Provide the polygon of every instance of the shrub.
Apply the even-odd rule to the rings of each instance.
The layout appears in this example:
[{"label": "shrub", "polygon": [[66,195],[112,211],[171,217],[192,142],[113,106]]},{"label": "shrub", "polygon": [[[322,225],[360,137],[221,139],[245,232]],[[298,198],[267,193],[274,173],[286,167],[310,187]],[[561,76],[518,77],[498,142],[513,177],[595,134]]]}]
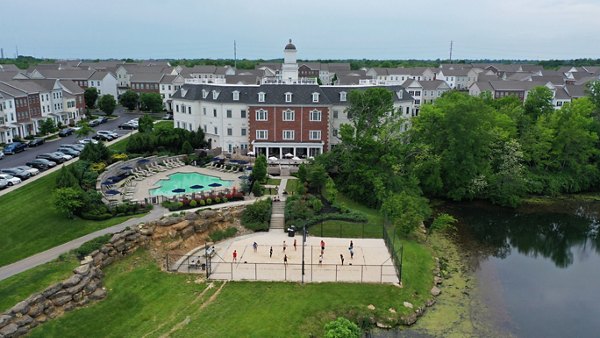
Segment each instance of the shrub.
[{"label": "shrub", "polygon": [[205,206],[206,204],[205,200],[200,200],[199,204],[201,205],[199,206]]},{"label": "shrub", "polygon": [[92,252],[101,248],[105,244],[109,241],[113,234],[105,234],[105,235],[98,237],[83,244],[78,248],[74,250],[75,254],[77,255],[78,259],[82,259],[88,255]]},{"label": "shrub", "polygon": [[224,203],[228,202],[228,198],[227,197],[223,197],[222,202]]},{"label": "shrub", "polygon": [[325,338],[358,338],[362,336],[362,333],[358,325],[343,317],[340,317],[335,320],[330,322],[325,325]]},{"label": "shrub", "polygon": [[98,163],[94,163],[90,166],[90,170],[94,171],[99,173],[105,170],[106,166],[106,163],[102,162],[96,162]]},{"label": "shrub", "polygon": [[227,238],[233,237],[237,233],[238,229],[234,227],[228,227],[227,229],[223,230],[217,230],[213,232],[209,235],[210,239],[214,242],[217,242]]},{"label": "shrub", "polygon": [[271,211],[272,201],[269,199],[265,199],[267,200],[258,201],[253,204],[247,206],[242,214],[241,221],[242,225],[247,228],[256,231],[267,231],[269,228],[269,223],[271,216]]},{"label": "shrub", "polygon": [[211,205],[213,201],[212,200],[211,198],[207,198],[206,200],[206,204],[209,205]]},{"label": "shrub", "polygon": [[215,200],[215,204],[221,203],[221,198],[220,197],[216,197]]},{"label": "shrub", "polygon": [[252,193],[253,193],[255,197],[260,197],[264,194],[264,190],[263,186],[262,186],[257,182],[255,182],[252,188]]},{"label": "shrub", "polygon": [[115,162],[120,161],[124,161],[128,159],[128,155],[125,153],[121,153],[117,154],[113,154],[112,157],[112,161]]},{"label": "shrub", "polygon": [[191,208],[195,208],[197,205],[197,204],[196,200],[191,200],[193,201],[190,201],[189,205]]}]

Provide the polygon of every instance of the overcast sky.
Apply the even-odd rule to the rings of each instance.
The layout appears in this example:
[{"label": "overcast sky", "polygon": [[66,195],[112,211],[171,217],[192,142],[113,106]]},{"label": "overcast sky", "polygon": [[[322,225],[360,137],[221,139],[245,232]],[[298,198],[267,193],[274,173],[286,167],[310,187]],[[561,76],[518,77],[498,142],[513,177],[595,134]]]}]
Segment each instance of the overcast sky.
[{"label": "overcast sky", "polygon": [[263,0],[259,1],[219,0],[208,1],[194,0],[98,0],[94,1],[78,0],[2,0],[0,8],[0,44],[6,56],[14,56],[16,44],[21,55],[59,58],[233,58],[233,40],[237,41],[237,58],[280,58],[288,38],[293,38],[300,59],[339,59],[343,58],[394,59],[448,59],[450,40],[454,41],[453,59],[547,59],[600,58],[600,0],[372,0],[368,1],[334,0]]}]

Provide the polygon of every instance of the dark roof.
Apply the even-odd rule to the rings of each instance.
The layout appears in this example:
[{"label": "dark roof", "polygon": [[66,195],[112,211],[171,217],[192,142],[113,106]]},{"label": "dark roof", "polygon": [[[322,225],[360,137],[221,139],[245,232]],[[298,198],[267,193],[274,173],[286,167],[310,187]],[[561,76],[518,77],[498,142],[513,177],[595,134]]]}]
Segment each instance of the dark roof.
[{"label": "dark roof", "polygon": [[349,93],[355,90],[363,91],[372,88],[384,88],[389,90],[393,92],[394,102],[401,102],[412,101],[413,99],[404,88],[404,87],[396,85],[394,86],[378,86],[367,85],[363,86],[321,86],[322,90],[328,98],[331,104],[338,105],[345,105],[349,103],[340,100],[340,93],[343,92]]},{"label": "dark roof", "polygon": [[289,39],[289,43],[286,45],[284,49],[287,50],[296,50],[296,48],[294,44],[292,43],[292,39]]}]

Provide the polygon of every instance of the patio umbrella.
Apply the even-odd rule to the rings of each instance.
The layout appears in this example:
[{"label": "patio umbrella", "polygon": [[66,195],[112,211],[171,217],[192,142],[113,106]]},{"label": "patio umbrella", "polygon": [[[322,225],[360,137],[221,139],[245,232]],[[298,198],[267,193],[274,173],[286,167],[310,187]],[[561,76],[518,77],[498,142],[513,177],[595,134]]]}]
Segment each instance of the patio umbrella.
[{"label": "patio umbrella", "polygon": [[208,185],[211,187],[219,187],[223,185],[219,183],[218,183],[212,183]]},{"label": "patio umbrella", "polygon": [[139,160],[136,162],[141,164],[150,162],[150,160],[148,159],[147,159],[144,158]]},{"label": "patio umbrella", "polygon": [[301,160],[300,159],[300,158],[296,156],[295,156],[291,159],[295,161]]},{"label": "patio umbrella", "polygon": [[291,153],[286,153],[284,156],[290,158],[295,156]]},{"label": "patio umbrella", "polygon": [[201,189],[205,187],[201,185],[200,185],[193,185],[189,188],[192,189]]},{"label": "patio umbrella", "polygon": [[272,156],[268,158],[268,160],[272,161],[276,161],[279,159],[276,157]]},{"label": "patio umbrella", "polygon": [[120,191],[112,189],[105,191],[105,194],[108,195],[116,195],[121,193]]},{"label": "patio umbrella", "polygon": [[245,180],[249,179],[249,176],[245,175],[241,175],[243,176],[240,176],[237,178]]},{"label": "patio umbrella", "polygon": [[133,170],[134,168],[130,166],[125,166],[120,168],[122,170]]},{"label": "patio umbrella", "polygon": [[250,151],[246,154],[249,156],[254,156],[255,154],[255,152],[251,151]]},{"label": "patio umbrella", "polygon": [[176,188],[178,189],[173,189],[172,192],[175,193],[182,193],[186,191],[187,190],[180,188]]},{"label": "patio umbrella", "polygon": [[112,185],[114,182],[111,180],[109,179],[104,181],[100,184],[105,185]]}]

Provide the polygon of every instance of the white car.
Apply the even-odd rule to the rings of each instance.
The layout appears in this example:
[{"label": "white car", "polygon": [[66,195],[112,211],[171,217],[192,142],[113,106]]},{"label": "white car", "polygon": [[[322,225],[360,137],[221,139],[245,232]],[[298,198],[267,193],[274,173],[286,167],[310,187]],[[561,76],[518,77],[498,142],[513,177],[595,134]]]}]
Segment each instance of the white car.
[{"label": "white car", "polygon": [[86,138],[79,140],[78,143],[83,144],[90,144],[88,143],[97,144],[98,142],[98,141],[91,138]]},{"label": "white car", "polygon": [[30,173],[31,176],[35,176],[40,173],[39,169],[30,167],[28,166],[18,166],[13,168],[18,169],[20,169],[29,173]]},{"label": "white car", "polygon": [[73,159],[73,157],[74,156],[70,155],[60,152],[57,151],[57,152],[50,153],[53,154],[56,156],[61,157],[68,161],[69,160]]},{"label": "white car", "polygon": [[4,179],[8,181],[8,186],[13,186],[13,185],[21,183],[21,179],[8,174],[0,174],[0,179]]},{"label": "white car", "polygon": [[105,136],[109,137],[107,138],[115,139],[119,137],[119,134],[116,133],[111,131],[101,130],[96,132],[98,133],[97,134]]}]

